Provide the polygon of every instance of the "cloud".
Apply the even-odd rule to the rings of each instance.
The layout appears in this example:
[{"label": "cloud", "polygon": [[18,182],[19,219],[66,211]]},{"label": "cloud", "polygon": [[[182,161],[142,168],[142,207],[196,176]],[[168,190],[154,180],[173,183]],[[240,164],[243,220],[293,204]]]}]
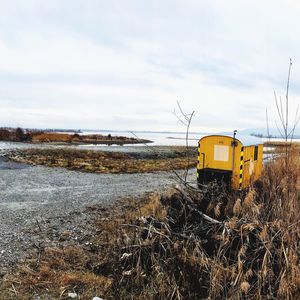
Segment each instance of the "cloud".
[{"label": "cloud", "polygon": [[296,59],[300,49],[298,18],[300,8],[296,1],[230,1],[157,1],[78,1],[17,1],[0,1],[0,119],[3,125],[20,123],[31,127],[80,127],[121,129],[126,128],[152,130],[176,130],[178,124],[172,113],[178,99],[188,111],[197,110],[193,130],[259,127],[265,127],[265,108],[269,107],[270,119],[275,118],[273,90],[284,95],[289,57],[295,58],[292,71],[291,94],[292,111],[299,102],[300,86],[300,68]]}]

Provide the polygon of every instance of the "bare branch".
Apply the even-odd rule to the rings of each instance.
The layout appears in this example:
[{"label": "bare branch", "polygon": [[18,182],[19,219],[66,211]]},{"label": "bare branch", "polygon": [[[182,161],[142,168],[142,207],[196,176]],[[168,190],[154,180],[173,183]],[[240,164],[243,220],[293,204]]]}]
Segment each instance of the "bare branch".
[{"label": "bare branch", "polygon": [[181,113],[181,116],[188,122],[191,116],[191,114],[185,113],[183,111],[183,109],[182,109],[180,104],[178,100],[177,99],[177,104],[179,109]]},{"label": "bare branch", "polygon": [[187,125],[182,119],[180,116],[178,116],[175,110],[176,109],[174,109],[173,113],[178,120],[185,126]]},{"label": "bare branch", "polygon": [[276,121],[275,120],[275,124],[277,128],[277,129],[279,132],[280,136],[284,139],[284,135],[280,132],[282,131],[280,130],[278,125]]},{"label": "bare branch", "polygon": [[285,117],[283,111],[282,98],[280,95],[280,104],[281,114],[282,118],[281,116],[282,121],[282,125],[285,133],[286,130],[285,123]]},{"label": "bare branch", "polygon": [[285,125],[286,131],[286,141],[288,137],[287,134],[288,128],[289,112],[289,90],[290,80],[290,76],[292,64],[292,60],[290,57],[290,63],[289,67],[287,83],[286,92],[286,115],[285,119],[286,121]]},{"label": "bare branch", "polygon": [[289,136],[291,136],[291,142],[293,139],[295,130],[300,120],[299,110],[299,106],[298,104],[296,111],[294,120],[293,127],[289,133]]},{"label": "bare branch", "polygon": [[274,92],[275,102],[277,110],[278,115],[282,124],[284,125],[284,123],[283,116],[282,116],[278,101],[278,100],[275,90]]}]

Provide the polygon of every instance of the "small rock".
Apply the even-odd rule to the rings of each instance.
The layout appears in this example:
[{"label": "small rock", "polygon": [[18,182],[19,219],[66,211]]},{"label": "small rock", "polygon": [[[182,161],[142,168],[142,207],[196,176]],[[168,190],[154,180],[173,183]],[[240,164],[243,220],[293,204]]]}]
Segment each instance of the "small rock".
[{"label": "small rock", "polygon": [[59,237],[59,241],[65,241],[69,239],[70,239],[71,235],[72,234],[68,231],[64,231],[64,233],[63,231]]},{"label": "small rock", "polygon": [[97,297],[93,297],[93,299],[91,300],[103,300],[105,299],[95,296]]},{"label": "small rock", "polygon": [[122,274],[124,276],[130,276],[132,274],[132,270],[128,270],[130,271],[123,271]]},{"label": "small rock", "polygon": [[132,253],[123,253],[120,259],[121,260],[127,259],[128,258],[132,256]]},{"label": "small rock", "polygon": [[68,297],[74,299],[78,297],[77,293],[73,292],[69,292],[68,295]]}]

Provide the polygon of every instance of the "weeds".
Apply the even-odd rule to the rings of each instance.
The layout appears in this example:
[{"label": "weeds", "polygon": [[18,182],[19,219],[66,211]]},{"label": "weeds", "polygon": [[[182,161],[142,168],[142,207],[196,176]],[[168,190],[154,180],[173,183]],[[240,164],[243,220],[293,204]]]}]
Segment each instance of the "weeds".
[{"label": "weeds", "polygon": [[165,171],[176,169],[185,169],[188,163],[189,168],[195,167],[197,162],[196,149],[192,147],[189,148],[188,156],[186,156],[186,150],[182,147],[174,147],[169,153],[161,154],[147,153],[143,155],[131,153],[129,154],[118,152],[108,152],[65,149],[24,149],[10,152],[8,156],[11,160],[37,165],[45,165],[51,167],[62,167],[73,170],[100,173],[137,173],[142,172]]},{"label": "weeds", "polygon": [[300,226],[298,214],[300,208],[299,189],[299,154],[295,152],[287,180],[284,158],[271,162],[266,166],[261,180],[253,185],[246,193],[228,193],[220,187],[211,186],[206,190],[199,191],[185,187],[177,188],[162,196],[155,195],[141,201],[125,202],[105,217],[95,222],[98,233],[91,242],[92,246],[57,249],[46,248],[37,267],[34,257],[25,261],[14,274],[4,277],[1,288],[9,295],[25,295],[42,294],[46,290],[51,297],[64,298],[67,291],[74,290],[80,295],[81,299],[88,299],[96,294],[107,299],[300,299]]}]

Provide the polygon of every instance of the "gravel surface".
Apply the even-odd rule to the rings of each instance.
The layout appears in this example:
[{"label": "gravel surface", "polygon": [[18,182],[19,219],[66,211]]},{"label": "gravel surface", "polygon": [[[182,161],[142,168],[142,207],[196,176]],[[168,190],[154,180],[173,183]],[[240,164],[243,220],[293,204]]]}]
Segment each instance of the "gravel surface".
[{"label": "gravel surface", "polygon": [[[171,172],[166,172],[135,174],[95,174],[70,171],[60,168],[49,168],[41,166],[30,166],[23,164],[11,162],[0,155],[0,273],[5,271],[22,257],[28,248],[32,248],[32,244],[37,248],[41,247],[41,243],[51,244],[56,240],[84,240],[87,236],[92,234],[92,228],[82,227],[87,226],[90,216],[86,212],[86,207],[96,204],[101,204],[105,205],[114,203],[117,199],[130,196],[137,196],[146,192],[162,190],[175,183]],[[6,151],[2,150],[2,155]]]}]

